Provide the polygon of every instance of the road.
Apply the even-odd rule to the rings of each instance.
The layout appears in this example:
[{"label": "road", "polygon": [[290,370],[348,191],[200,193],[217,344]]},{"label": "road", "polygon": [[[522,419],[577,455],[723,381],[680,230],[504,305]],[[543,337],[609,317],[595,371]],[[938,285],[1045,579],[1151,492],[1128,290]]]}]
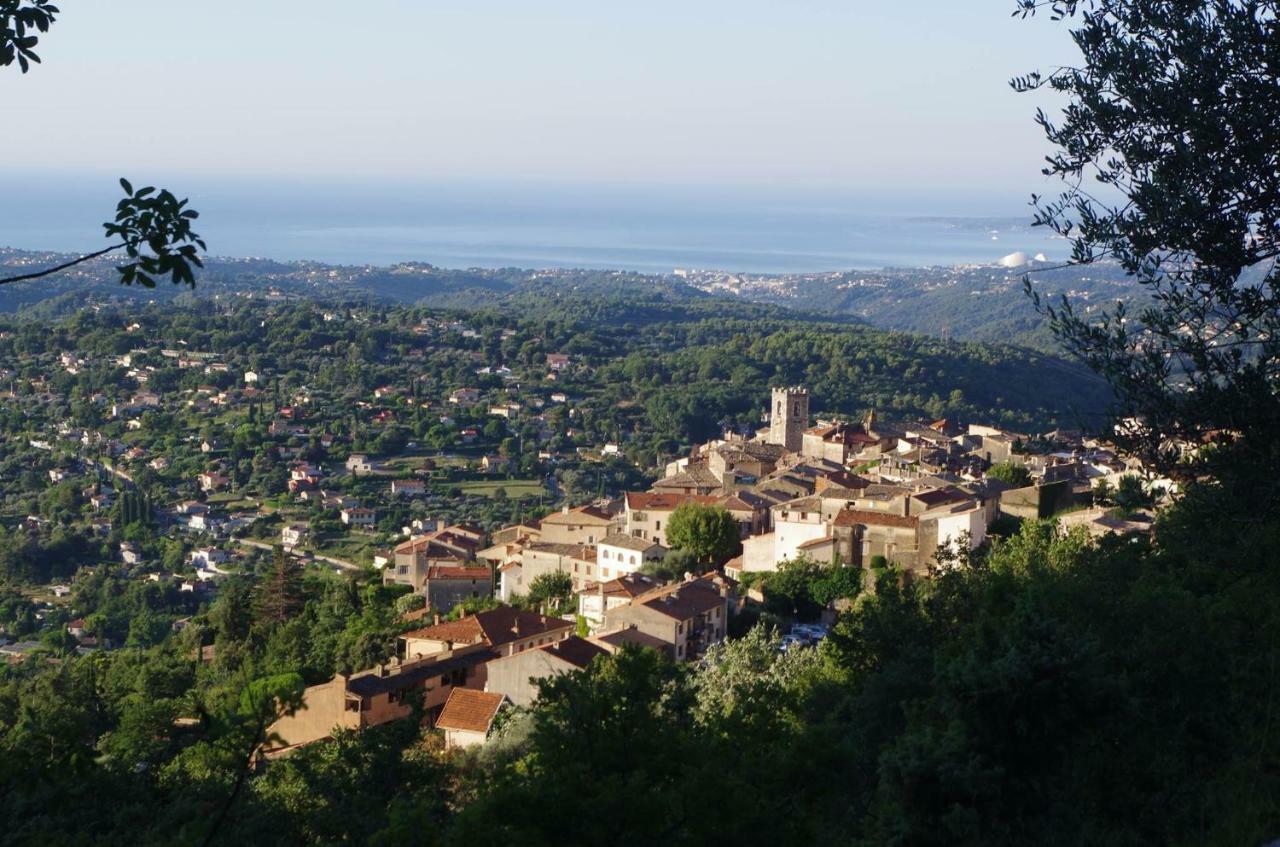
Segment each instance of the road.
[{"label": "road", "polygon": [[[330,563],[345,570],[358,571],[363,571],[367,570],[364,566],[348,561],[313,553],[307,552],[303,554],[316,560]],[[275,545],[250,539],[235,539],[239,544],[269,551],[273,549]],[[291,550],[289,552],[296,557],[301,556],[298,552]]]}]

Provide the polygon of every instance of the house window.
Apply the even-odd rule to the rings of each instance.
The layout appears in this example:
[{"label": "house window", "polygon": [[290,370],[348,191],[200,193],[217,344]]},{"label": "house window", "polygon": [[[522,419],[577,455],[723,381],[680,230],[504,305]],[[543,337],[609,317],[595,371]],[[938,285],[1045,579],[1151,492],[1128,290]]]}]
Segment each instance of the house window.
[{"label": "house window", "polygon": [[655,531],[660,531],[661,529],[661,521],[655,521]]},{"label": "house window", "polygon": [[635,566],[636,562],[636,557],[634,554],[630,556],[630,564]]}]

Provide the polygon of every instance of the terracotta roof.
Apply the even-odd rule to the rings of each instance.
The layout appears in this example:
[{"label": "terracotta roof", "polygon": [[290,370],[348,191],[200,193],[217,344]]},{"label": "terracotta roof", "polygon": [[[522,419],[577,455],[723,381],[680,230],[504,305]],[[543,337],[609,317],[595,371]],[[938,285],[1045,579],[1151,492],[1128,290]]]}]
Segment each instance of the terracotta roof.
[{"label": "terracotta roof", "polygon": [[488,567],[466,567],[434,565],[428,568],[427,580],[448,580],[488,580],[491,575]]},{"label": "terracotta roof", "polygon": [[363,698],[392,691],[404,691],[431,679],[441,677],[453,671],[472,668],[496,658],[496,654],[489,649],[473,649],[461,655],[456,654],[445,658],[426,657],[420,660],[403,664],[400,668],[384,677],[374,671],[351,677],[346,684],[347,691]]},{"label": "terracotta roof", "polygon": [[525,546],[524,551],[536,553],[550,553],[583,561],[595,561],[597,553],[595,545],[591,545],[543,542],[535,542]]},{"label": "terracotta roof", "polygon": [[482,641],[492,647],[498,647],[512,642],[518,639],[553,631],[573,628],[573,622],[532,612],[503,606],[460,619],[405,633],[400,637],[471,643]]},{"label": "terracotta roof", "polygon": [[633,626],[628,626],[611,632],[603,633],[594,637],[594,641],[606,643],[614,647],[621,647],[628,644],[653,648],[665,653],[671,653],[671,646],[659,638],[643,632]]},{"label": "terracotta roof", "polygon": [[721,481],[716,475],[703,465],[693,465],[682,472],[659,480],[653,484],[653,489],[670,488],[685,488],[689,487],[702,488],[716,488],[721,485]]},{"label": "terracotta roof", "polygon": [[687,620],[722,605],[725,601],[716,586],[703,579],[699,579],[666,589],[660,589],[649,599],[641,598],[636,601],[642,605],[678,620]]},{"label": "terracotta roof", "polygon": [[596,522],[608,523],[612,521],[612,516],[607,512],[595,506],[590,505],[569,510],[568,512],[559,512],[548,515],[542,519],[542,525],[565,523],[583,523],[585,519]]},{"label": "terracotta roof", "polygon": [[608,654],[605,649],[578,636],[574,635],[555,643],[538,648],[576,667],[582,669],[587,667],[598,656]]},{"label": "terracotta roof", "polygon": [[659,587],[659,583],[654,578],[641,574],[633,573],[605,582],[596,584],[596,588],[609,596],[625,596],[633,598]]},{"label": "terracotta roof", "polygon": [[641,552],[660,546],[657,542],[622,533],[610,533],[600,540],[599,544]]},{"label": "terracotta roof", "polygon": [[970,495],[953,488],[947,488],[918,492],[912,495],[912,499],[916,500],[930,508],[943,504],[959,502],[971,499]]},{"label": "terracotta roof", "polygon": [[869,525],[887,526],[903,528],[916,528],[919,523],[919,518],[914,516],[904,516],[893,514],[866,510],[846,509],[837,513],[833,525],[840,526]]},{"label": "terracotta roof", "polygon": [[626,495],[627,508],[634,510],[649,510],[666,511],[673,510],[684,503],[689,502],[705,505],[713,505],[719,502],[720,498],[707,495],[695,495],[675,493],[629,492]]},{"label": "terracotta roof", "polygon": [[464,688],[453,688],[436,722],[436,728],[441,729],[487,733],[505,700],[505,695]]}]

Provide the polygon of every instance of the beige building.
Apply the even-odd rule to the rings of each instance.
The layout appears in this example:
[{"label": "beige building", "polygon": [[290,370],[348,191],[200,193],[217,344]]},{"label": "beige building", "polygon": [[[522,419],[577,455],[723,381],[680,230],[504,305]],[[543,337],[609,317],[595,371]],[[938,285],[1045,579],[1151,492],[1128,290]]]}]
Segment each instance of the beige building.
[{"label": "beige building", "polygon": [[509,704],[503,695],[455,687],[450,693],[435,723],[435,728],[444,732],[446,749],[464,748],[484,744],[500,711]]},{"label": "beige building", "polygon": [[538,681],[588,667],[596,657],[608,654],[610,650],[575,635],[549,645],[504,657],[491,662],[487,669],[486,691],[505,695],[515,706],[531,706],[538,697]]},{"label": "beige building", "polygon": [[429,567],[421,591],[426,597],[428,609],[446,611],[452,610],[456,605],[470,599],[477,599],[491,596],[493,591],[493,571],[487,566],[471,567],[461,566],[433,565]]},{"label": "beige building", "polygon": [[629,574],[605,582],[590,583],[578,593],[578,614],[584,618],[593,630],[604,625],[606,611],[610,609],[630,603],[634,598],[660,587],[659,581],[655,578],[639,574]]},{"label": "beige building", "polygon": [[428,713],[442,707],[453,688],[465,687],[482,689],[485,681],[485,663],[497,655],[481,642],[436,653],[432,656],[402,663],[393,663],[352,675],[338,675],[328,682],[308,687],[304,692],[302,706],[292,714],[280,718],[270,728],[268,753],[328,738],[338,729],[362,729],[405,717],[412,713],[410,698],[420,693]]},{"label": "beige building", "polygon": [[383,573],[384,584],[402,584],[411,586],[415,592],[423,591],[431,567],[464,567],[474,559],[483,539],[483,533],[463,525],[454,525],[411,538],[394,548],[393,562]]},{"label": "beige building", "polygon": [[671,514],[682,504],[691,503],[706,506],[723,506],[740,525],[740,534],[744,538],[761,528],[767,521],[768,501],[745,491],[731,496],[718,496],[644,492],[627,492],[624,501],[623,527],[626,534],[668,547],[666,532]]},{"label": "beige building", "polygon": [[423,656],[430,656],[453,650],[460,645],[482,645],[499,655],[504,656],[556,642],[573,633],[574,622],[504,606],[473,615],[465,615],[457,621],[440,622],[428,627],[404,633],[399,638],[399,651],[406,661]]},{"label": "beige building", "polygon": [[583,544],[560,544],[541,541],[524,546],[521,551],[518,570],[508,568],[503,571],[502,600],[507,601],[517,594],[527,594],[534,580],[543,575],[553,573],[564,573],[570,575],[574,591],[599,578],[596,563],[596,547]]},{"label": "beige building", "polygon": [[605,624],[608,629],[632,627],[669,645],[676,661],[692,661],[702,654],[707,647],[725,638],[732,582],[717,574],[707,576],[659,588],[633,599],[630,603],[605,611]]},{"label": "beige building", "polygon": [[614,517],[607,512],[595,506],[585,506],[573,509],[565,508],[561,512],[552,514],[542,519],[540,527],[540,540],[545,543],[562,544],[593,545],[611,532],[614,524]]}]

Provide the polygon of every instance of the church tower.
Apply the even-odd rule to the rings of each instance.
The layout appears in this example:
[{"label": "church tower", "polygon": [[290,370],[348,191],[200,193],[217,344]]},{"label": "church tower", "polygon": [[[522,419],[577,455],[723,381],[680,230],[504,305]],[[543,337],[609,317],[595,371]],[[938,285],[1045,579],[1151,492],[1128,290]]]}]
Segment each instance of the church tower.
[{"label": "church tower", "polygon": [[807,389],[795,385],[795,387],[774,388],[772,392],[772,404],[770,416],[770,430],[768,442],[785,446],[791,452],[801,452],[804,430],[808,427],[809,417],[809,397]]}]

